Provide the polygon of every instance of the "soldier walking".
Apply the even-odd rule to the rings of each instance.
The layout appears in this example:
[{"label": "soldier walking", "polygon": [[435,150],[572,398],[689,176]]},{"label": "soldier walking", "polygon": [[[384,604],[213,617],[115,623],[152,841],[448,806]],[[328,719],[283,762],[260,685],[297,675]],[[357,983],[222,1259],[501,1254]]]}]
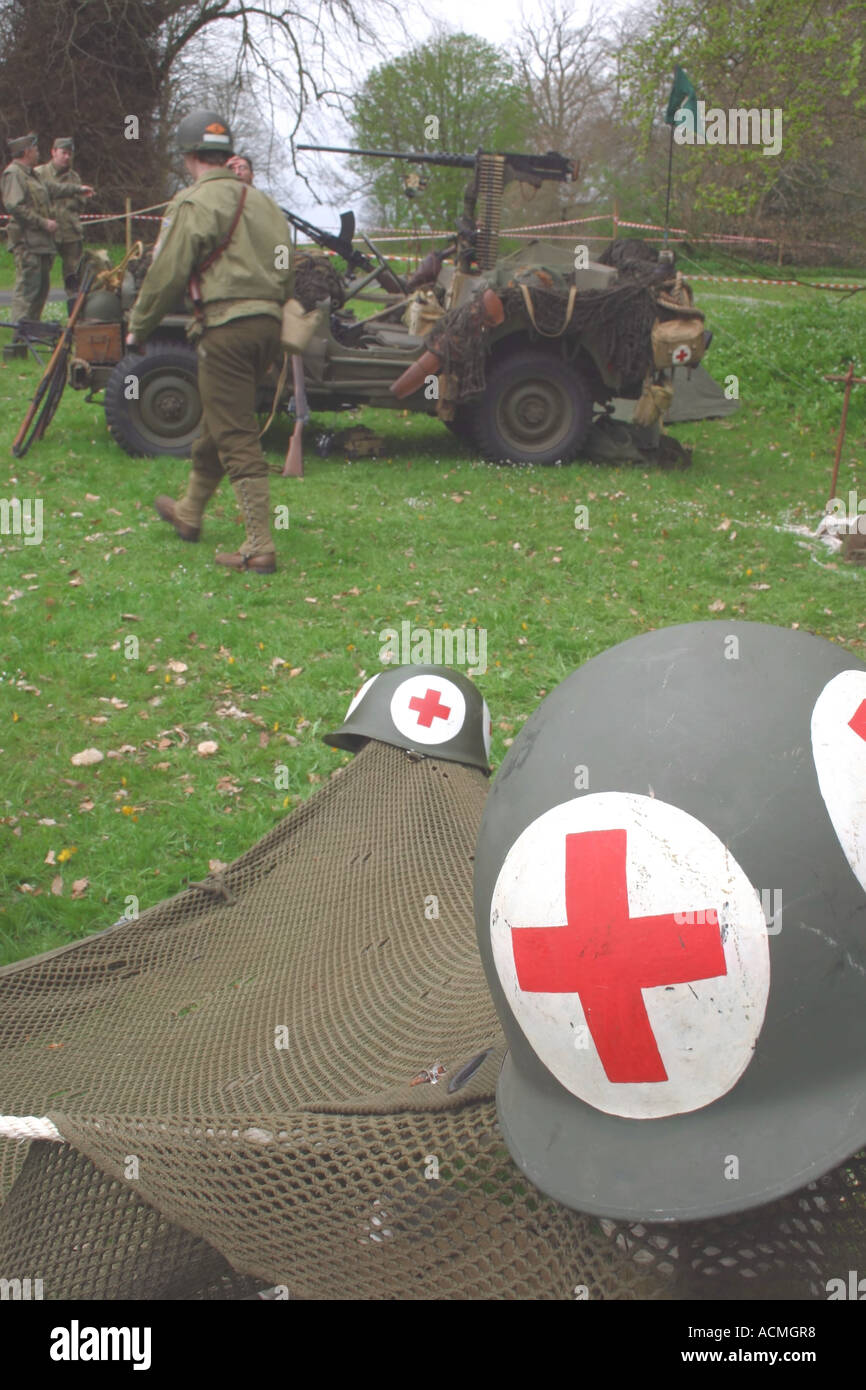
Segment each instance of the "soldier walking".
[{"label": "soldier walking", "polygon": [[80,214],[84,209],[86,199],[93,196],[93,187],[82,183],[72,167],[74,143],[70,137],[58,137],[54,141],[49,162],[36,166],[36,173],[44,183],[50,199],[52,215],[58,224],[55,238],[62,262],[63,275],[67,290],[75,288],[75,281],[83,250],[83,237]]},{"label": "soldier walking", "polygon": [[[11,312],[13,322],[39,322],[48,294],[51,266],[56,252],[54,237],[58,224],[52,216],[47,191],[34,171],[39,159],[37,134],[31,133],[8,142],[12,158],[0,177],[0,194],[9,218],[6,234],[8,247],[15,259],[16,277]],[[5,357],[25,357],[27,353],[25,335],[17,330],[11,343],[4,348]]]},{"label": "soldier walking", "polygon": [[233,152],[231,132],[219,113],[201,109],[187,116],[178,126],[177,143],[194,184],[176,195],[167,208],[151,264],[130,319],[127,346],[134,347],[144,342],[187,290],[192,300],[198,327],[198,383],[202,406],[202,431],[192,446],[192,468],[184,495],[177,501],[161,494],[155,501],[156,512],[186,541],[199,541],[204,507],[227,472],[241,508],[247,536],[237,552],[217,555],[216,562],[234,569],[270,573],[276,569],[275,546],[271,535],[268,468],[259,443],[255,406],[257,389],[280,354],[282,306],[292,290],[286,220],[275,203],[261,191],[241,183],[225,163]]}]

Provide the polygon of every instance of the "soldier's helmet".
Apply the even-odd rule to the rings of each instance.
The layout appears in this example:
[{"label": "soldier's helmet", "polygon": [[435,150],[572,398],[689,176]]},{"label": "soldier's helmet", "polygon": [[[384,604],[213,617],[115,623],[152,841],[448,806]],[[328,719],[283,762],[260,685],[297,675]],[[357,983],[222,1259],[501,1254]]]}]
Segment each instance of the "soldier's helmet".
[{"label": "soldier's helmet", "polygon": [[654,1221],[700,1218],[757,1207],[817,1179],[866,1144],[866,666],[846,651],[807,634],[759,624],[707,622],[663,629],[627,641],[583,665],[549,695],[521,730],[491,787],[476,847],[475,914],[482,961],[510,1046],[497,1086],[497,1106],[503,1134],[515,1162],[538,1188],[571,1208],[610,1217]]},{"label": "soldier's helmet", "polygon": [[210,109],[198,108],[190,113],[180,121],[176,134],[176,142],[180,153],[187,154],[216,150],[228,157],[234,152],[231,132],[228,124],[220,114]]},{"label": "soldier's helmet", "polygon": [[371,738],[430,757],[476,766],[489,773],[491,718],[487,704],[472,681],[458,671],[434,665],[406,665],[387,668],[365,681],[350,703],[343,721],[336,731],[323,735],[323,741],[332,746],[356,752]]}]

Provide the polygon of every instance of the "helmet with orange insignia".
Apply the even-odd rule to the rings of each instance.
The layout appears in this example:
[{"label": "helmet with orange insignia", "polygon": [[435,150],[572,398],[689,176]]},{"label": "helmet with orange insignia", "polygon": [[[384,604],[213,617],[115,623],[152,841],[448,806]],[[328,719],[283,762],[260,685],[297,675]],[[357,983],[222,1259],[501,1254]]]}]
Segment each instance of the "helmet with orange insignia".
[{"label": "helmet with orange insignia", "polygon": [[210,109],[198,108],[182,119],[177,128],[176,141],[179,151],[184,154],[191,154],[209,151],[216,151],[228,157],[234,153],[233,141],[229,126],[220,114]]}]

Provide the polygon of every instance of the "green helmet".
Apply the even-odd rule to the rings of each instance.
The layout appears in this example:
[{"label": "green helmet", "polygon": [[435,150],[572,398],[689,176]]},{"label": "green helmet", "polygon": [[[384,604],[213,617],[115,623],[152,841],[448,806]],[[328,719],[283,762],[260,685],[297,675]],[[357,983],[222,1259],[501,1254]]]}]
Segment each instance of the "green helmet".
[{"label": "green helmet", "polygon": [[427,756],[479,767],[489,773],[491,719],[488,706],[471,680],[454,670],[432,665],[409,665],[387,669],[369,678],[352,699],[340,729],[322,736],[326,744],[356,752],[371,738]]},{"label": "green helmet", "polygon": [[181,153],[197,153],[215,150],[228,157],[233,153],[233,141],[228,125],[220,114],[210,109],[198,108],[187,115],[178,125],[176,136],[177,147]]},{"label": "green helmet", "polygon": [[524,726],[491,786],[476,847],[475,908],[481,958],[510,1047],[497,1086],[497,1109],[505,1142],[519,1167],[538,1188],[571,1208],[607,1217],[654,1221],[701,1219],[758,1207],[819,1178],[866,1144],[866,665],[844,649],[804,633],[761,624],[724,621],[677,626],[634,637],[588,662],[554,689]]},{"label": "green helmet", "polygon": [[82,322],[120,322],[122,318],[122,309],[119,295],[107,289],[98,289],[87,296],[82,315]]}]

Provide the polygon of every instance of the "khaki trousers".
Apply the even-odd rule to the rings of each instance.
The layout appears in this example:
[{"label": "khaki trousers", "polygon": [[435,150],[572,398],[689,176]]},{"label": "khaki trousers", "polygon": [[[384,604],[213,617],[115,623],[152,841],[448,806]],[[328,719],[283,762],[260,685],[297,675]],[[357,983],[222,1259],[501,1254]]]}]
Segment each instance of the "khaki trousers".
[{"label": "khaki trousers", "polygon": [[31,250],[19,242],[12,250],[17,272],[11,309],[11,317],[13,321],[27,320],[35,322],[40,320],[49,292],[51,266],[54,258],[53,254],[43,254]]},{"label": "khaki trousers", "polygon": [[242,479],[268,477],[268,470],[259,440],[259,424],[255,411],[257,389],[264,381],[269,368],[281,353],[281,324],[265,314],[231,320],[222,326],[205,330],[198,344],[198,382],[203,414],[202,431],[191,447],[193,471],[217,484],[225,473],[232,483]]}]

